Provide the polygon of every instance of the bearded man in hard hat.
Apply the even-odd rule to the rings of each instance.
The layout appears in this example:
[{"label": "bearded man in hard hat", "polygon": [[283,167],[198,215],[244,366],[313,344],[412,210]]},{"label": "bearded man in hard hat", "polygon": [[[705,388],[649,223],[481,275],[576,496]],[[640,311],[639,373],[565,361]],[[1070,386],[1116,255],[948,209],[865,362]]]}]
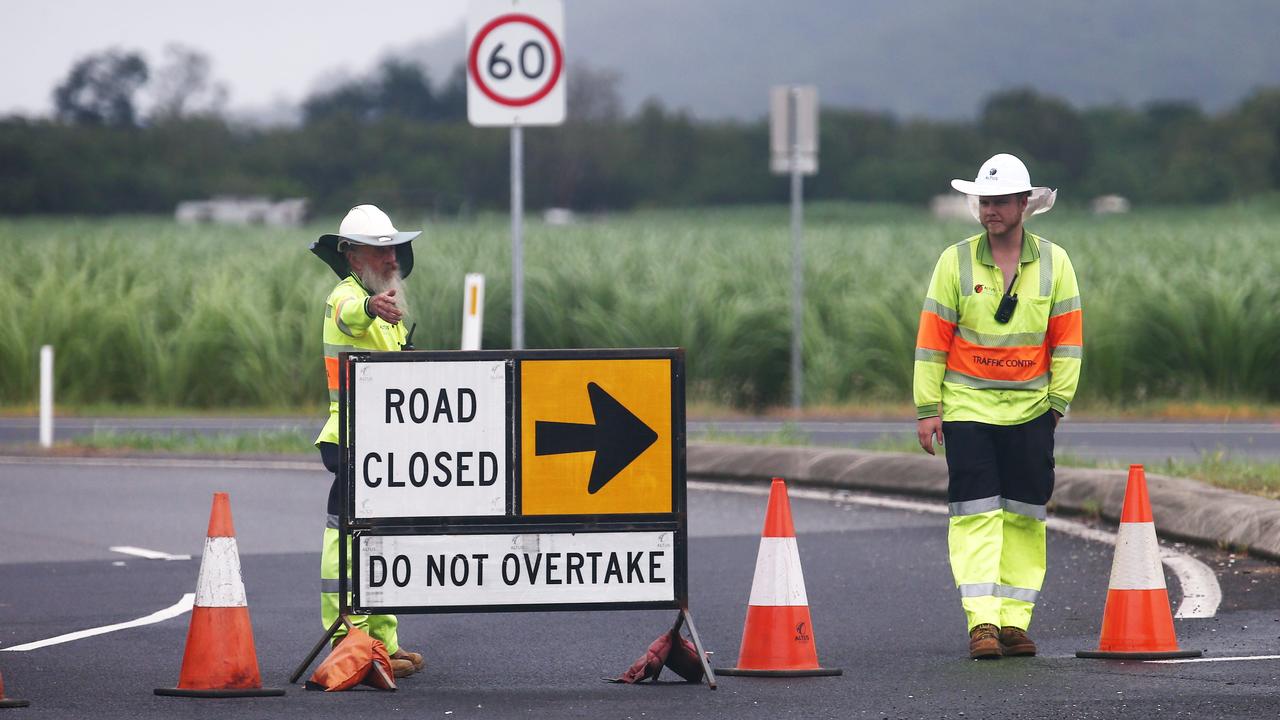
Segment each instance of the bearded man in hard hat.
[{"label": "bearded man in hard hat", "polygon": [[[325,467],[335,475],[328,497],[328,520],[324,533],[321,575],[322,622],[327,630],[337,619],[339,608],[339,519],[342,496],[338,480],[340,459],[338,425],[338,356],[340,352],[397,351],[406,348],[406,332],[402,320],[406,304],[402,281],[413,269],[412,241],[422,231],[398,232],[387,215],[374,205],[360,205],[352,208],[341,222],[338,233],[322,235],[309,249],[330,266],[340,279],[326,300],[323,324],[324,359],[330,400],[329,418],[316,441]],[[400,647],[395,615],[351,615],[350,621],[384,644],[390,656],[395,677],[409,676],[425,666],[421,655]],[[346,634],[345,626],[338,627],[335,644]]]},{"label": "bearded man in hard hat", "polygon": [[1057,191],[1032,185],[1025,165],[1013,155],[997,154],[983,164],[974,181],[952,180],[952,187],[968,196],[970,210],[985,230],[944,250],[933,272],[921,314],[914,365],[914,395],[918,418],[918,440],[925,451],[934,455],[933,441],[945,442],[948,477],[950,563],[968,622],[972,658],[998,658],[1004,655],[1035,655],[1036,645],[1026,634],[1046,571],[1045,538],[1046,507],[1054,485],[1054,432],[1076,392],[1082,357],[1082,310],[1075,273],[1064,249],[1023,229],[1023,221],[1052,207]]}]

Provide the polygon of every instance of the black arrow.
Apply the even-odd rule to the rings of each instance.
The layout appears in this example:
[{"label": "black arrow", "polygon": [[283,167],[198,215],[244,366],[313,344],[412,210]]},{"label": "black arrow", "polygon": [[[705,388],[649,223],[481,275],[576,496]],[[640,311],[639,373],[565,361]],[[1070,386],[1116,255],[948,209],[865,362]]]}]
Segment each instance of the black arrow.
[{"label": "black arrow", "polygon": [[535,425],[535,454],[539,456],[596,451],[588,486],[589,495],[596,493],[656,441],[658,435],[649,427],[593,381],[587,387],[595,425],[546,421],[537,421]]}]

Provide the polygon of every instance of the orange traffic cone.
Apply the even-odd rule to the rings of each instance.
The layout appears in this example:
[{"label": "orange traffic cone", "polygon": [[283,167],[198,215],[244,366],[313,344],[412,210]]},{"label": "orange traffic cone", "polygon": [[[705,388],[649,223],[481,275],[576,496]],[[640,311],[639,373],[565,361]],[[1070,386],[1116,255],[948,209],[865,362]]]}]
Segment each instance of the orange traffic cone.
[{"label": "orange traffic cone", "polygon": [[156,695],[194,697],[243,697],[284,695],[284,689],[262,689],[250,619],[242,578],[228,494],[215,492],[178,687],[154,689]]},{"label": "orange traffic cone", "polygon": [[5,697],[3,677],[4,676],[0,675],[0,709],[9,708],[19,708],[29,706],[29,701],[17,699],[9,699]]},{"label": "orange traffic cone", "polygon": [[739,654],[738,667],[716,670],[727,675],[752,676],[830,676],[843,674],[841,669],[822,668],[819,664],[814,643],[812,624],[785,483],[781,478],[773,478]]},{"label": "orange traffic cone", "polygon": [[1130,465],[1128,480],[1098,647],[1097,651],[1077,651],[1076,657],[1144,660],[1193,657],[1203,654],[1198,650],[1180,650],[1177,643],[1147,488],[1143,465]]}]

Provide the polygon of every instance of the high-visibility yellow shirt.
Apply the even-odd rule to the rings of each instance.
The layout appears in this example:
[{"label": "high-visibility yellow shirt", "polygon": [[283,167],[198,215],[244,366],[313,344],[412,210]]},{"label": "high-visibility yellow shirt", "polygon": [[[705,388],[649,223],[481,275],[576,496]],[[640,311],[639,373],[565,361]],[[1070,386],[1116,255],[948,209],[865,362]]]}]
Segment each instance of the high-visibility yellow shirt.
[{"label": "high-visibility yellow shirt", "polygon": [[371,296],[355,276],[351,275],[337,284],[326,300],[323,334],[324,359],[330,403],[329,418],[314,444],[325,442],[337,444],[339,440],[338,427],[338,354],[342,352],[399,351],[405,342],[406,331],[402,322],[392,324],[380,318],[370,316],[366,311],[366,300]]},{"label": "high-visibility yellow shirt", "polygon": [[918,419],[939,416],[945,421],[974,421],[999,425],[1014,425],[1026,422],[1053,408],[1064,415],[1076,392],[1082,359],[1082,308],[1076,277],[1067,253],[1057,245],[1024,231],[1017,277],[1010,291],[1019,298],[1009,323],[1000,323],[994,317],[1002,297],[1006,279],[994,260],[986,232],[946,248],[935,267],[921,314],[915,354],[913,389]]}]

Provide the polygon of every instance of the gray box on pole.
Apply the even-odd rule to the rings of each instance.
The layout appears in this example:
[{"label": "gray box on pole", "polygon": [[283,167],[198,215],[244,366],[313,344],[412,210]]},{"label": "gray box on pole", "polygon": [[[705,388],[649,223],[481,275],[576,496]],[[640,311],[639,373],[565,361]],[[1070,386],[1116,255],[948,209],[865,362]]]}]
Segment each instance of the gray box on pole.
[{"label": "gray box on pole", "polygon": [[818,95],[816,86],[773,86],[770,95],[770,170],[776,174],[791,174],[794,157],[800,172],[806,175],[816,174],[818,167]]}]

